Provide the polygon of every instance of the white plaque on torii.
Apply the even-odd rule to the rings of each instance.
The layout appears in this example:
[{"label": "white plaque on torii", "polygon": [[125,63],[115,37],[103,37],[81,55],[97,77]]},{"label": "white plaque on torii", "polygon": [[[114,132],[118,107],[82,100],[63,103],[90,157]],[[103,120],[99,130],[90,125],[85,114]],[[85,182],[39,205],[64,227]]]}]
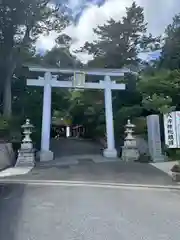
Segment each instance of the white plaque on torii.
[{"label": "white plaque on torii", "polygon": [[84,89],[85,87],[85,80],[86,76],[84,72],[74,72],[74,75],[72,79],[73,81],[73,88],[78,89]]}]

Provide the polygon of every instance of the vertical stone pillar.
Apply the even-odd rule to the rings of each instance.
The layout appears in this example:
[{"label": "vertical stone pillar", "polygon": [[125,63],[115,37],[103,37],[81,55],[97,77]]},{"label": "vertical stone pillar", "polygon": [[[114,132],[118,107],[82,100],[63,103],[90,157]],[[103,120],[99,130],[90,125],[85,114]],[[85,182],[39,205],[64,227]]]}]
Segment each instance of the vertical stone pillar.
[{"label": "vertical stone pillar", "polygon": [[113,116],[112,99],[111,81],[111,79],[109,76],[105,76],[104,82],[105,86],[104,92],[105,96],[105,108],[106,124],[107,142],[107,149],[104,150],[104,156],[108,158],[113,158],[117,157],[117,152],[115,148],[114,131]]},{"label": "vertical stone pillar", "polygon": [[43,102],[43,106],[42,123],[41,142],[41,148],[40,157],[40,161],[46,161],[53,160],[53,154],[50,150],[50,137],[51,119],[51,84],[52,76],[50,72],[46,72],[44,78],[44,89]]},{"label": "vertical stone pillar", "polygon": [[164,156],[162,155],[161,138],[160,131],[160,127],[159,116],[157,115],[149,115],[147,118],[148,137],[148,141],[149,151],[151,157],[154,163],[155,162],[160,162],[164,161]]}]

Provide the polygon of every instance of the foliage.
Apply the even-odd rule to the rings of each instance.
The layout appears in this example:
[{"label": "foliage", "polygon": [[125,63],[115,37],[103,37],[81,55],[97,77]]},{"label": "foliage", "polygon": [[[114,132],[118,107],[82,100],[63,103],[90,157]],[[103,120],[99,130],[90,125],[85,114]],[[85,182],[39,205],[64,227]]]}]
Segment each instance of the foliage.
[{"label": "foliage", "polygon": [[85,51],[92,55],[95,59],[96,67],[98,62],[100,67],[117,68],[121,68],[122,66],[132,64],[137,65],[138,61],[138,50],[142,42],[142,38],[146,31],[146,24],[144,20],[143,8],[139,6],[134,2],[131,7],[126,9],[126,14],[121,21],[116,22],[114,19],[110,19],[107,23],[102,26],[98,26],[97,29],[94,29],[94,32],[97,36],[97,40],[92,43],[86,42],[84,46],[80,51]]},{"label": "foliage", "polygon": [[2,116],[0,116],[0,141],[7,141],[9,137],[9,124],[7,119],[6,119]]},{"label": "foliage", "polygon": [[72,40],[68,35],[64,34],[60,34],[57,38],[56,41],[56,45],[52,50],[47,52],[43,58],[43,63],[48,64],[49,66],[53,66],[70,67],[78,67],[82,65],[80,61],[76,58],[76,56],[71,54],[70,48],[72,41]]},{"label": "foliage", "polygon": [[119,115],[119,118],[126,120],[129,118],[131,119],[137,116],[141,116],[142,111],[142,107],[139,105],[135,105],[131,106],[124,106],[120,108],[116,115],[117,118]]},{"label": "foliage", "polygon": [[145,109],[152,113],[166,113],[173,110],[178,109],[179,104],[180,104],[179,100],[180,88],[180,71],[178,70],[171,71],[167,70],[157,70],[152,75],[148,74],[142,75],[137,84],[137,89],[140,91],[143,96],[142,104]]},{"label": "foliage", "polygon": [[106,135],[106,125],[105,124],[101,124],[97,126],[95,130],[95,136],[98,136],[99,138],[102,137],[104,138]]},{"label": "foliage", "polygon": [[[67,17],[64,13],[60,14],[59,10],[59,6],[52,5],[49,4],[50,0],[8,0],[0,2],[0,47],[1,51],[0,60],[1,83],[1,95],[3,92],[3,111],[5,116],[9,117],[11,114],[11,80],[17,66],[22,63],[22,57],[25,52],[29,51],[40,34],[48,34],[50,31],[55,30],[61,32],[67,24]],[[2,88],[4,90],[2,93]]]},{"label": "foliage", "polygon": [[143,116],[135,118],[133,120],[133,125],[134,123],[136,127],[135,128],[135,134],[137,135],[141,135],[146,136],[147,134],[147,124],[146,117],[141,117]]},{"label": "foliage", "polygon": [[174,16],[173,20],[172,24],[169,24],[165,32],[166,35],[165,40],[164,38],[165,43],[162,49],[162,56],[160,64],[162,66],[172,70],[180,68],[180,13]]},{"label": "foliage", "polygon": [[44,57],[43,60],[44,63],[50,66],[57,67],[59,66],[64,67],[72,67],[74,63],[74,58],[73,58],[68,50],[66,50],[66,53],[63,49],[56,47],[54,47],[51,51],[47,52]]},{"label": "foliage", "polygon": [[167,149],[169,148],[165,149],[165,152],[171,162],[172,161],[178,160],[179,162],[180,156],[180,149]]},{"label": "foliage", "polygon": [[10,119],[6,119],[5,117],[1,116],[0,117],[0,137],[1,141],[2,139],[6,141],[13,141],[18,140],[20,143],[21,137],[21,133],[20,135],[21,130],[21,126],[19,122],[19,118],[18,117],[14,117]]},{"label": "foliage", "polygon": [[3,130],[7,130],[9,128],[9,124],[7,120],[2,116],[0,116],[0,131]]},{"label": "foliage", "polygon": [[170,107],[172,103],[172,100],[169,96],[165,97],[162,95],[153,94],[152,96],[145,96],[142,102],[143,107],[149,111],[150,112],[156,113],[160,113],[164,114],[170,112],[174,110],[174,107]]}]

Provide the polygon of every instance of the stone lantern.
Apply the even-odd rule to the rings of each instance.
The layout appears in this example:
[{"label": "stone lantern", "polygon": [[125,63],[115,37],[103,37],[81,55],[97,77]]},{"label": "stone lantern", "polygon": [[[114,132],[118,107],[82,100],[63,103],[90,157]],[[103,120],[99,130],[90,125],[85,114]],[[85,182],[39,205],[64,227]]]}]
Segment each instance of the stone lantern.
[{"label": "stone lantern", "polygon": [[32,130],[34,127],[30,122],[29,118],[28,120],[27,118],[26,121],[22,126],[24,137],[22,141],[20,150],[18,152],[18,158],[17,160],[16,167],[23,166],[34,166],[35,162],[35,150],[34,152],[32,141],[30,135],[32,134]]},{"label": "stone lantern", "polygon": [[32,135],[32,130],[34,127],[30,122],[30,120],[28,119],[26,119],[26,123],[22,125],[23,132],[24,136],[23,141],[22,139],[21,149],[31,149],[33,148],[32,141],[30,137],[31,133]]},{"label": "stone lantern", "polygon": [[129,121],[131,120],[128,120],[126,125],[125,126],[126,130],[125,131],[126,136],[124,142],[124,146],[122,148],[122,160],[125,161],[134,161],[138,160],[140,156],[135,137],[133,135],[134,130],[133,130],[135,127],[136,126]]}]

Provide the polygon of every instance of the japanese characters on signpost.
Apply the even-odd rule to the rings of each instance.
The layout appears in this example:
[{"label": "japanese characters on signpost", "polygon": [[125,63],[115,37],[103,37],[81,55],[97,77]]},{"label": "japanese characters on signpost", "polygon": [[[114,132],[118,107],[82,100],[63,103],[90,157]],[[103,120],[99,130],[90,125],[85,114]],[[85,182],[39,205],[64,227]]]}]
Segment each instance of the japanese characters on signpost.
[{"label": "japanese characters on signpost", "polygon": [[[148,137],[149,152],[153,161],[155,162],[164,161],[164,157],[162,153],[161,138],[160,125],[159,120],[159,116],[157,115],[151,115],[147,117]],[[177,112],[171,112],[167,114],[164,114],[164,127],[165,143],[168,148],[180,148],[180,111],[175,111]]]},{"label": "japanese characters on signpost", "polygon": [[168,148],[180,148],[180,113],[179,111],[175,111],[164,115],[164,127],[165,139],[165,143]]}]

